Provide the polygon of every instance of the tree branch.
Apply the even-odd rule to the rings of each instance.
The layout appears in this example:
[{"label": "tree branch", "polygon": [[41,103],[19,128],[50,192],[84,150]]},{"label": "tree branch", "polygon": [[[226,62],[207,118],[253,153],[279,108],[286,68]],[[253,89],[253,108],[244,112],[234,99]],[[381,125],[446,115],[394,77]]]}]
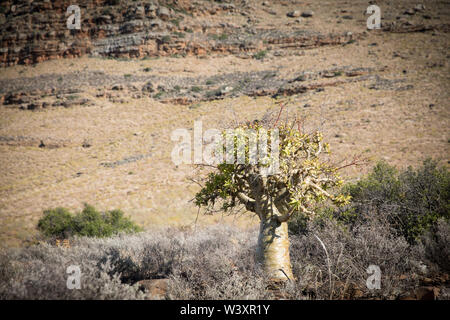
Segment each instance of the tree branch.
[{"label": "tree branch", "polygon": [[237,196],[242,204],[243,203],[248,211],[250,211],[254,212],[255,210],[255,205],[256,201],[248,196],[241,192],[239,192],[238,191]]},{"label": "tree branch", "polygon": [[315,154],[315,157],[318,157],[319,153],[320,154],[322,150],[322,142],[319,142],[319,146],[318,150]]},{"label": "tree branch", "polygon": [[288,188],[284,187],[277,193],[275,200],[276,202],[282,200],[289,192]]},{"label": "tree branch", "polygon": [[277,216],[277,221],[281,223],[286,222],[290,219],[292,215],[295,210],[295,209],[293,206],[287,213],[281,216]]},{"label": "tree branch", "polygon": [[328,193],[328,192],[324,190],[320,187],[314,183],[312,182],[310,182],[307,184],[313,187],[329,198],[332,199],[333,199],[333,196]]}]

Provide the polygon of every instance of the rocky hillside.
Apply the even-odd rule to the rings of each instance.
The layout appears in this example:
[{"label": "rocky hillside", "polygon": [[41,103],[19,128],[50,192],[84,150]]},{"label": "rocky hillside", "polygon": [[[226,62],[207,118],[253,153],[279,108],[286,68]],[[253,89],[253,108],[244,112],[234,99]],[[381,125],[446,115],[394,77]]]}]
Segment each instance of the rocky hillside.
[{"label": "rocky hillside", "polygon": [[[197,189],[190,179],[193,169],[188,166],[175,166],[170,157],[174,143],[170,138],[172,131],[179,128],[192,129],[193,121],[202,120],[204,129],[221,128],[237,119],[255,120],[269,112],[278,112],[280,103],[286,103],[286,117],[300,116],[307,130],[320,128],[333,151],[333,159],[339,161],[357,153],[376,159],[383,159],[397,166],[417,165],[428,155],[448,165],[450,113],[449,48],[450,5],[448,1],[380,0],[376,2],[381,9],[381,30],[368,30],[366,9],[374,1],[362,0],[337,0],[315,1],[279,0],[269,1],[253,0],[213,1],[137,0],[57,1],[27,0],[0,2],[0,168],[0,243],[17,243],[32,234],[38,219],[46,208],[61,206],[77,211],[86,201],[102,209],[121,208],[143,226],[165,224],[184,226],[196,220],[198,209],[190,202]],[[67,28],[66,8],[77,3],[81,11],[81,30]],[[220,216],[204,217],[206,222],[217,222]],[[360,171],[348,172],[349,178],[360,176]]]},{"label": "rocky hillside", "polygon": [[210,17],[229,14],[238,14],[252,22],[252,7],[245,1],[222,2],[174,0],[154,2],[148,1],[125,1],[113,0],[79,1],[81,12],[81,30],[69,30],[66,25],[66,9],[74,1],[43,1],[22,1],[4,2],[1,7],[0,23],[2,24],[0,64],[4,66],[35,63],[50,59],[81,56],[85,54],[120,57],[140,57],[178,54],[201,55],[211,52],[233,53],[250,52],[261,50],[271,44],[280,45],[295,44],[303,46],[316,46],[324,43],[344,41],[339,37],[320,38],[319,34],[300,32],[285,33],[274,30],[253,30],[246,24],[239,25],[223,22],[219,23],[209,22]]},{"label": "rocky hillside", "polygon": [[[231,55],[243,59],[259,59],[304,55],[305,50],[320,47],[345,46],[371,37],[366,28],[366,1],[357,1],[353,7],[342,1],[336,1],[331,12],[324,6],[296,1],[266,1],[262,2],[246,0],[210,1],[163,0],[157,1],[127,1],[113,0],[79,1],[81,15],[80,30],[68,29],[66,9],[73,3],[69,1],[5,1],[0,7],[0,22],[2,26],[0,37],[0,66],[27,65],[53,59],[85,56],[118,59],[145,59],[163,56],[174,57],[196,56],[205,58],[210,55]],[[53,106],[90,105],[89,99],[61,99],[57,98],[79,93],[83,85],[99,88],[96,97],[106,97],[113,102],[125,101],[122,92],[126,90],[125,96],[137,98],[148,96],[161,101],[185,104],[245,95],[252,96],[270,96],[291,95],[347,83],[371,80],[374,88],[382,86],[397,89],[406,88],[398,81],[391,82],[381,79],[376,73],[385,69],[383,65],[373,67],[336,64],[331,68],[314,71],[303,71],[288,78],[274,70],[265,70],[258,72],[241,72],[222,75],[186,77],[174,80],[172,76],[163,76],[127,74],[125,78],[107,75],[101,71],[86,71],[81,74],[62,76],[48,74],[32,79],[26,77],[1,80],[0,103],[31,110]],[[383,2],[382,30],[372,30],[370,34],[439,32],[449,34],[448,9],[443,2],[436,1],[426,7],[409,1],[400,1],[394,4]],[[41,96],[53,96],[58,101],[42,101]]]},{"label": "rocky hillside", "polygon": [[[348,27],[334,33],[317,31],[317,28],[305,28],[304,21],[314,16],[315,12],[307,9],[316,5],[297,1],[267,1],[263,2],[243,0],[214,1],[162,0],[131,1],[111,0],[74,1],[27,0],[23,1],[4,1],[0,7],[0,24],[2,25],[0,37],[0,65],[31,64],[51,59],[77,57],[85,55],[134,58],[173,55],[205,55],[211,53],[216,53],[244,55],[262,50],[282,48],[306,48],[324,45],[345,43],[365,32],[363,27],[353,36]],[[420,31],[449,27],[439,21],[434,21],[433,15],[426,14],[424,5],[398,7],[394,4],[386,3],[397,11],[383,13],[384,29],[390,31]],[[71,4],[79,4],[81,15],[81,28],[71,30],[67,28],[66,22],[69,16],[66,11]],[[332,26],[342,24],[342,20],[359,20],[364,27],[365,18],[363,5],[356,16],[349,15],[347,9],[335,10],[337,21],[327,21]],[[270,24],[272,20],[278,24]],[[296,8],[305,10],[291,10]],[[418,17],[411,21],[414,16]]]}]

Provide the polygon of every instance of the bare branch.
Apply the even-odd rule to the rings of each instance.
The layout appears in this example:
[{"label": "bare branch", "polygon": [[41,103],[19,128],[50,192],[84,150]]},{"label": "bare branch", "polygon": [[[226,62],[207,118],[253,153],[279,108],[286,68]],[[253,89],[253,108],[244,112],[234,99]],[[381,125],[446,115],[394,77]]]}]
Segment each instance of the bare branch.
[{"label": "bare branch", "polygon": [[355,155],[352,160],[352,161],[348,163],[336,168],[335,170],[337,171],[350,166],[358,166],[366,164],[369,160],[369,158],[368,157],[364,158],[361,158],[361,154],[359,155]]},{"label": "bare branch", "polygon": [[310,182],[307,184],[313,187],[317,190],[322,194],[326,196],[331,199],[333,199],[333,196],[328,193],[328,192],[324,190],[320,187],[314,183],[312,182]]},{"label": "bare branch", "polygon": [[273,128],[275,128],[278,122],[282,112],[284,108],[284,104],[280,103],[280,110],[276,120],[273,126]]},{"label": "bare branch", "polygon": [[188,180],[196,184],[202,188],[204,187],[200,182],[190,177],[189,176]]},{"label": "bare branch", "polygon": [[315,155],[317,158],[320,153],[321,153],[322,149],[322,143],[320,140],[319,145],[319,147],[317,153],[316,151]]},{"label": "bare branch", "polygon": [[250,211],[254,212],[255,211],[255,207],[256,201],[248,196],[241,192],[239,192],[238,191],[237,196],[242,204],[244,204],[247,210]]},{"label": "bare branch", "polygon": [[240,201],[244,204],[251,203],[255,203],[256,201],[248,196],[241,192],[238,192],[237,195]]}]

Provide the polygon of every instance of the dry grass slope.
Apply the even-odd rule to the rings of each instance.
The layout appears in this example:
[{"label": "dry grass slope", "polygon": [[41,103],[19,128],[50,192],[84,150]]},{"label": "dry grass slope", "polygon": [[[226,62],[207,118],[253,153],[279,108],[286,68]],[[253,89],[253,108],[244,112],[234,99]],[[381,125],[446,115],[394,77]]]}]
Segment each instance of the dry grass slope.
[{"label": "dry grass slope", "polygon": [[[199,56],[164,56],[147,59],[107,59],[85,56],[74,59],[49,60],[35,65],[18,65],[1,69],[1,100],[10,93],[15,98],[0,107],[0,242],[2,246],[21,245],[35,230],[35,225],[45,209],[60,206],[79,211],[86,201],[102,210],[121,208],[143,227],[158,225],[189,226],[196,220],[197,210],[189,201],[198,189],[188,179],[193,172],[190,166],[174,166],[169,157],[174,144],[170,139],[170,133],[177,128],[193,128],[193,120],[202,120],[204,129],[220,127],[236,117],[252,120],[275,108],[277,100],[266,93],[267,87],[257,88],[261,82],[271,83],[268,78],[247,79],[244,73],[266,75],[272,74],[288,88],[306,86],[309,90],[292,93],[291,115],[297,113],[304,118],[307,129],[322,127],[336,160],[361,152],[374,159],[384,159],[397,166],[415,165],[428,156],[447,164],[450,147],[448,131],[450,115],[448,49],[450,41],[447,29],[437,28],[419,32],[365,31],[365,1],[352,2],[338,1],[308,4],[315,15],[298,23],[285,15],[299,6],[296,2],[277,1],[267,7],[256,1],[249,1],[250,8],[243,11],[258,14],[261,18],[243,15],[238,11],[199,14],[188,21],[198,26],[204,24],[208,34],[215,30],[225,32],[220,23],[234,24],[237,33],[259,34],[260,30],[278,30],[283,33],[303,31],[325,34],[352,32],[356,41],[345,44],[329,44],[314,48],[302,48],[300,43],[271,45],[263,59],[252,59],[256,51],[245,54],[216,53]],[[402,13],[416,4],[408,0],[385,5],[390,7],[383,10],[386,23],[396,21],[396,16],[413,24],[445,25],[449,21],[448,8],[438,1],[430,1],[425,12],[409,16]],[[141,88],[151,79],[155,88],[160,85],[173,96],[194,96],[194,101],[186,105],[156,97],[157,91],[147,95]],[[213,216],[199,218],[199,223],[205,225],[220,221],[247,228],[255,225],[256,219]],[[211,101],[200,101],[205,94],[230,83],[242,83],[242,87]],[[329,73],[323,71],[345,68],[370,70],[359,81],[343,72]],[[196,92],[185,79],[194,79],[203,90]],[[224,79],[224,83],[207,84],[207,80],[216,77]],[[360,175],[360,171],[350,171],[345,173],[350,179]],[[289,82],[304,75],[306,81]],[[355,19],[343,19],[350,14]]]}]

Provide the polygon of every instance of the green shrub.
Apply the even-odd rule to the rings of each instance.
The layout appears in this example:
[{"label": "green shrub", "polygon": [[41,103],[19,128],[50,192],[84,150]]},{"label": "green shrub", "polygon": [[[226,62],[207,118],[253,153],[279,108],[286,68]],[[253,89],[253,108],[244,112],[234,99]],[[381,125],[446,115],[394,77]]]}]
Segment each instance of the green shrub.
[{"label": "green shrub", "polygon": [[351,204],[344,210],[337,212],[336,217],[345,223],[352,224],[359,219],[363,212],[375,211],[385,217],[393,227],[411,243],[415,242],[417,238],[432,227],[439,218],[443,218],[448,221],[450,217],[450,174],[447,168],[438,167],[436,160],[427,159],[420,168],[415,170],[411,167],[402,172],[398,172],[395,168],[383,162],[378,163],[370,174],[356,183],[346,185],[343,190],[352,197]]},{"label": "green shrub", "polygon": [[154,95],[153,96],[154,99],[158,99],[162,97],[164,93],[163,91],[160,91]]},{"label": "green shrub", "polygon": [[224,41],[228,39],[228,35],[224,33],[220,34],[221,35],[217,34],[210,34],[209,37],[215,40],[219,40]]},{"label": "green shrub", "polygon": [[44,210],[44,217],[39,220],[38,224],[38,228],[42,234],[48,237],[52,237],[53,236],[57,238],[66,238],[73,233],[74,229],[74,225],[73,216],[67,209],[63,208],[55,208],[57,209]]},{"label": "green shrub", "polygon": [[371,173],[366,177],[354,184],[347,184],[344,188],[345,191],[352,196],[353,201],[362,202],[368,202],[377,207],[387,203],[399,201],[401,189],[400,182],[398,178],[398,172],[396,168],[384,162],[378,162]]},{"label": "green shrub", "polygon": [[124,215],[122,211],[118,210],[114,210],[106,212],[100,212],[90,205],[86,204],[84,208],[79,214],[73,215],[67,209],[61,208],[52,209],[44,211],[44,216],[38,221],[38,229],[45,237],[66,238],[76,235],[91,237],[109,237],[120,232],[131,233],[141,231],[141,228]]},{"label": "green shrub", "polygon": [[267,51],[265,50],[261,50],[263,51],[260,51],[254,54],[253,57],[255,59],[260,60],[264,58],[267,54]]},{"label": "green shrub", "polygon": [[202,88],[198,86],[192,86],[191,89],[192,92],[196,92],[197,93],[202,91]]},{"label": "green shrub", "polygon": [[[344,207],[338,208],[331,205],[325,205],[315,208],[316,215],[314,219],[315,224],[321,225],[328,220],[334,220],[339,224],[348,229],[352,229],[367,224],[368,217],[385,221],[399,236],[403,236],[410,244],[414,244],[426,233],[433,232],[438,220],[450,222],[450,174],[447,168],[438,167],[436,160],[426,159],[421,167],[415,169],[411,167],[401,172],[385,162],[378,162],[370,173],[355,183],[350,183],[343,186],[341,192],[351,196],[350,204]],[[306,218],[302,216],[292,217],[289,223],[289,231],[294,234],[304,234],[308,232]]]},{"label": "green shrub", "polygon": [[71,101],[81,98],[77,95],[68,95],[67,98],[67,99]]},{"label": "green shrub", "polygon": [[171,37],[168,35],[166,35],[161,38],[162,43],[169,43],[171,41]]},{"label": "green shrub", "polygon": [[180,21],[180,19],[173,19],[169,21],[171,22],[171,23],[176,26],[179,27]]},{"label": "green shrub", "polygon": [[174,36],[176,36],[178,38],[185,38],[185,34],[181,32],[175,32],[177,31],[173,32]]}]

